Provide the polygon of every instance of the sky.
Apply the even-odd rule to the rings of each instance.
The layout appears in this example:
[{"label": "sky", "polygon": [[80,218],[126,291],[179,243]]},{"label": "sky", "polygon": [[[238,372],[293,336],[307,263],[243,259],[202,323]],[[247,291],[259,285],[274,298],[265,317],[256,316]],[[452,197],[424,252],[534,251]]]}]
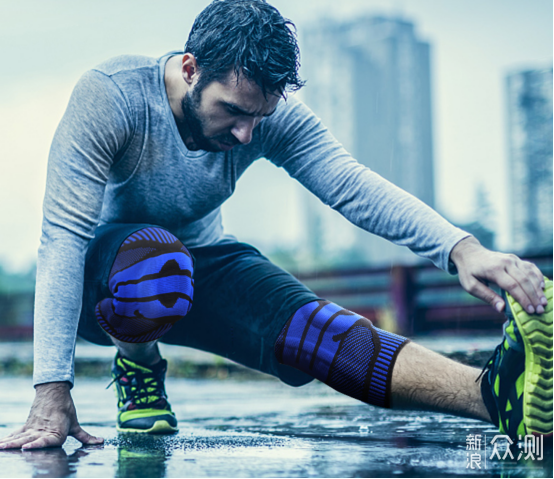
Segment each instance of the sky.
[{"label": "sky", "polygon": [[[108,0],[81,2],[66,0],[0,1],[0,177],[0,262],[12,270],[24,270],[35,261],[40,235],[47,160],[50,143],[76,81],[88,69],[113,56],[130,53],[157,57],[183,46],[195,16],[208,2],[204,0]],[[496,216],[501,249],[509,247],[507,232],[507,171],[505,91],[504,85],[506,73],[520,69],[552,66],[552,2],[548,0],[414,0],[398,1],[376,0],[275,0],[270,2],[297,25],[302,50],[302,28],[323,17],[348,18],[370,13],[400,16],[415,23],[417,35],[432,44],[432,69],[436,194],[438,210],[454,221],[462,222],[470,218],[474,207],[475,189],[481,184],[488,193]],[[265,162],[258,162],[238,181],[236,194],[224,205],[224,225],[229,232],[260,247],[293,246],[303,239],[303,213],[301,188],[282,171]]]}]

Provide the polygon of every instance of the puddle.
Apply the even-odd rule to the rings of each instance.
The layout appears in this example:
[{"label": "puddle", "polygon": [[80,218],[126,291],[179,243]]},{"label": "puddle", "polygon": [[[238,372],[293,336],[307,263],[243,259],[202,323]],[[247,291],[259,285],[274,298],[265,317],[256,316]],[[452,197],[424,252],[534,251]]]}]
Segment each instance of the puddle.
[{"label": "puddle", "polygon": [[[171,436],[118,435],[114,427],[115,405],[113,391],[103,389],[109,380],[78,380],[73,392],[81,423],[88,432],[106,438],[103,446],[83,447],[71,437],[62,448],[32,451],[0,451],[0,477],[317,477],[498,477],[552,477],[552,449],[544,445],[543,460],[491,460],[491,441],[496,432],[490,425],[477,421],[444,415],[378,409],[345,397],[316,382],[301,388],[291,388],[274,381],[194,380],[170,379],[167,387],[173,407],[180,421],[180,432]],[[0,378],[0,435],[4,436],[24,422],[33,396],[30,378]],[[467,437],[481,434],[480,469],[468,468]]]}]

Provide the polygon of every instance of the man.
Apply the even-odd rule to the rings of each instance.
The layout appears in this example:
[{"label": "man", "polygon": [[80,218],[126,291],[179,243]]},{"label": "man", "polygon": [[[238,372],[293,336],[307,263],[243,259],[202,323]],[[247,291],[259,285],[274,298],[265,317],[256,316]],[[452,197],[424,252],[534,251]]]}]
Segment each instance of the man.
[{"label": "man", "polygon": [[[285,94],[303,86],[298,76],[298,47],[289,22],[263,0],[215,0],[197,17],[184,50],[156,59],[134,56],[116,57],[85,74],[78,83],[54,138],[49,161],[42,242],[39,252],[35,316],[35,400],[25,426],[0,441],[0,448],[36,448],[62,445],[69,434],[85,444],[102,443],[79,426],[70,392],[73,382],[73,357],[76,333],[95,343],[118,348],[112,372],[118,393],[118,431],[169,433],[178,428],[164,389],[166,362],[159,355],[156,340],[208,350],[275,376],[292,385],[302,385],[316,377],[341,392],[374,405],[445,412],[492,422],[511,436],[552,433],[552,283],[544,279],[536,267],[513,256],[487,251],[471,236],[448,223],[428,207],[353,160],[303,104]],[[504,338],[481,376],[478,370],[458,364],[398,336],[374,327],[370,321],[318,297],[251,247],[223,234],[218,207],[232,194],[237,179],[253,161],[263,157],[273,162],[358,226],[404,245],[451,273],[458,272],[463,288],[508,315]],[[504,300],[486,285],[492,281],[508,292]]]}]

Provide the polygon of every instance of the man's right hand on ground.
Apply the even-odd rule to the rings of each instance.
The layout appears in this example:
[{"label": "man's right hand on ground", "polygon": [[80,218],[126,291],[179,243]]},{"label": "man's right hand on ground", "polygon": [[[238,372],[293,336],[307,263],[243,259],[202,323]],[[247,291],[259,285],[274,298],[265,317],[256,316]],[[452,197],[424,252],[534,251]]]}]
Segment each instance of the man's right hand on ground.
[{"label": "man's right hand on ground", "polygon": [[29,449],[61,446],[68,436],[72,436],[85,445],[102,444],[104,439],[92,436],[83,430],[78,423],[75,406],[71,397],[69,384],[65,382],[54,382],[36,386],[36,395],[28,418],[25,425],[8,436],[0,440],[0,449],[17,448]]}]

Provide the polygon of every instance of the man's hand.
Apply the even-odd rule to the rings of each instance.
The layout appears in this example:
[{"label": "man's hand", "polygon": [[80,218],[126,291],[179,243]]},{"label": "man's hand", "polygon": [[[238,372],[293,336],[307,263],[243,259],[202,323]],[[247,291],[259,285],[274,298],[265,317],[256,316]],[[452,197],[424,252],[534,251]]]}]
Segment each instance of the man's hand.
[{"label": "man's hand", "polygon": [[103,439],[90,435],[81,428],[78,422],[75,407],[71,397],[69,384],[64,382],[55,382],[38,385],[36,389],[36,395],[28,418],[25,425],[8,436],[0,440],[0,449],[17,448],[29,449],[61,446],[65,441],[68,435],[74,437],[85,445],[98,444],[103,443]]},{"label": "man's hand", "polygon": [[500,313],[505,307],[503,299],[487,286],[488,282],[492,282],[508,292],[529,314],[542,314],[547,303],[544,293],[544,278],[539,269],[533,264],[522,260],[514,255],[495,252],[486,249],[473,237],[469,237],[456,244],[451,253],[450,258],[458,270],[460,283],[466,291],[490,304]]}]

